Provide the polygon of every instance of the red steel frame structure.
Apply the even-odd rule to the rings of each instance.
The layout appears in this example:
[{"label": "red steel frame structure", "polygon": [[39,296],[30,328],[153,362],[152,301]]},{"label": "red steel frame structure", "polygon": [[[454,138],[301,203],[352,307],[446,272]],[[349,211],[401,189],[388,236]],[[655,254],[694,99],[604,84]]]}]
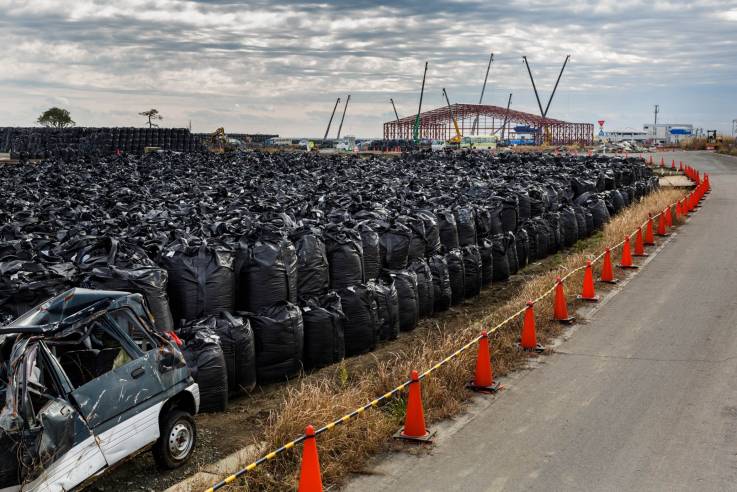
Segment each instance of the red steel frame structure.
[{"label": "red steel frame structure", "polygon": [[[572,123],[550,118],[545,118],[532,114],[491,105],[455,104],[450,108],[446,106],[420,113],[420,138],[446,140],[455,134],[451,113],[457,118],[462,134],[470,134],[474,120],[478,115],[479,119],[476,135],[496,134],[502,138],[508,137],[515,126],[528,126],[535,129],[545,128],[550,137],[550,143],[554,145],[579,144],[589,145],[593,143],[594,124],[588,123]],[[383,123],[384,139],[411,140],[413,128],[417,114]],[[537,143],[542,143],[542,132],[535,133]]]}]

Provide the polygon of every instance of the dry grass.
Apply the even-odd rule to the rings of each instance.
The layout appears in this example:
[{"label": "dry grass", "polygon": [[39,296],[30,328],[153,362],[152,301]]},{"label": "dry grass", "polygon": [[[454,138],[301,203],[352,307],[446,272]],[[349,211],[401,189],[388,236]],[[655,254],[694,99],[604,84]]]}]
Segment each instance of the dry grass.
[{"label": "dry grass", "polygon": [[[421,370],[429,368],[478,334],[482,325],[488,329],[519,310],[528,299],[534,299],[554,285],[555,277],[576,269],[601,252],[606,246],[616,244],[627,234],[631,233],[646,219],[648,212],[656,213],[683,195],[681,190],[663,190],[653,194],[619,214],[598,234],[580,242],[565,255],[559,255],[544,272],[530,274],[522,272],[528,279],[514,297],[499,308],[484,310],[482,319],[469,319],[466,325],[456,323],[452,329],[446,324],[437,323],[420,342],[412,346],[402,347],[381,360],[376,358],[352,374],[347,364],[304,378],[285,392],[283,404],[279,410],[271,412],[264,432],[257,442],[264,449],[275,449],[301,434],[307,424],[323,426],[404,382],[412,369]],[[371,455],[395,446],[390,437],[401,425],[404,413],[404,399],[396,398],[380,408],[370,410],[346,424],[319,436],[318,443],[324,484],[339,484],[350,472],[360,472]],[[476,350],[468,350],[435,372],[421,384],[427,421],[432,422],[451,417],[461,412],[470,395],[463,387],[472,374]],[[234,482],[225,490],[293,490],[298,479],[301,448],[299,446],[245,475],[249,478]],[[516,349],[521,320],[516,319],[491,335],[492,358],[495,372],[502,375],[523,365],[528,355]],[[539,341],[543,344],[560,333],[559,324],[548,321],[552,316],[552,295],[535,305]],[[569,301],[580,288],[583,272],[579,271],[565,282]],[[203,490],[212,484],[201,484]]]}]

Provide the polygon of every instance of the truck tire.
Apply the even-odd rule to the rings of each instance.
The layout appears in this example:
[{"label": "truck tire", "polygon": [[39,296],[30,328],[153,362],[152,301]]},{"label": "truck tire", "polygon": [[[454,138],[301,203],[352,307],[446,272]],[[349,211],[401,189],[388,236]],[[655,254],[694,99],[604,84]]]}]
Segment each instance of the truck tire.
[{"label": "truck tire", "polygon": [[197,436],[196,424],[192,415],[187,412],[177,409],[169,411],[161,420],[160,427],[160,436],[153,448],[153,456],[158,466],[162,469],[175,469],[184,464],[190,457],[195,448]]}]

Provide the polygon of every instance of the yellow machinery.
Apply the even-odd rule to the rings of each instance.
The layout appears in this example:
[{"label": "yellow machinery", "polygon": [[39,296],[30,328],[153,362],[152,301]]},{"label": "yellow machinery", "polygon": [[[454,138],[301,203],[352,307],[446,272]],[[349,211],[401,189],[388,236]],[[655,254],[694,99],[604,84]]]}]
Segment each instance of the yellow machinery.
[{"label": "yellow machinery", "polygon": [[457,120],[455,116],[451,105],[445,88],[443,88],[442,91],[449,109],[452,121],[454,125],[456,134],[447,141],[454,146],[459,146],[462,140],[462,136]]},{"label": "yellow machinery", "polygon": [[210,136],[209,147],[208,147],[211,152],[218,153],[224,153],[226,149],[227,143],[227,137],[223,127],[221,127],[216,130]]}]

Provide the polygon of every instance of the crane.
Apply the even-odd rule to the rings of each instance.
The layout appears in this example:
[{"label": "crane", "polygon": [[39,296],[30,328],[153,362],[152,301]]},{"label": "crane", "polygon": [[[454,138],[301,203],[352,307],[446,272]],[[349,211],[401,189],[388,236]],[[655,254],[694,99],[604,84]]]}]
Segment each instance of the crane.
[{"label": "crane", "polygon": [[444,96],[450,112],[450,115],[454,125],[456,134],[455,136],[450,138],[449,143],[459,146],[462,139],[462,135],[456,118],[453,112],[453,109],[451,105],[445,88],[442,89],[443,96]]},{"label": "crane", "polygon": [[426,77],[427,70],[428,66],[428,62],[426,61],[423,74],[421,91],[419,103],[418,111],[413,128],[413,140],[415,144],[419,144],[420,140],[420,118]]},{"label": "crane", "polygon": [[347,97],[344,108],[338,132],[337,139],[340,140],[340,136],[344,120],[348,105],[349,102],[351,97],[350,93]]},{"label": "crane", "polygon": [[399,123],[399,118],[398,113],[396,109],[395,104],[392,97],[391,99],[390,97],[390,101],[392,105],[396,119],[397,123]]},{"label": "crane", "polygon": [[550,139],[547,128],[545,124],[545,119],[551,103],[555,94],[562,75],[567,64],[571,56],[567,54],[559,74],[552,92],[549,98],[545,109],[543,110],[542,106],[532,73],[526,56],[522,57],[527,69],[533,88],[541,114],[543,130],[545,132],[544,139],[544,143],[548,143]]},{"label": "crane", "polygon": [[[478,104],[481,105],[483,100],[484,95],[493,59],[494,54],[492,52],[488,63],[485,77],[481,93]],[[478,127],[479,121],[479,115],[478,113],[474,120],[471,131],[472,135],[476,134],[476,131]]]},{"label": "crane", "polygon": [[340,102],[340,97],[337,98],[337,99],[330,118],[324,137],[323,140],[324,143],[327,139],[328,135],[337,107]]}]

